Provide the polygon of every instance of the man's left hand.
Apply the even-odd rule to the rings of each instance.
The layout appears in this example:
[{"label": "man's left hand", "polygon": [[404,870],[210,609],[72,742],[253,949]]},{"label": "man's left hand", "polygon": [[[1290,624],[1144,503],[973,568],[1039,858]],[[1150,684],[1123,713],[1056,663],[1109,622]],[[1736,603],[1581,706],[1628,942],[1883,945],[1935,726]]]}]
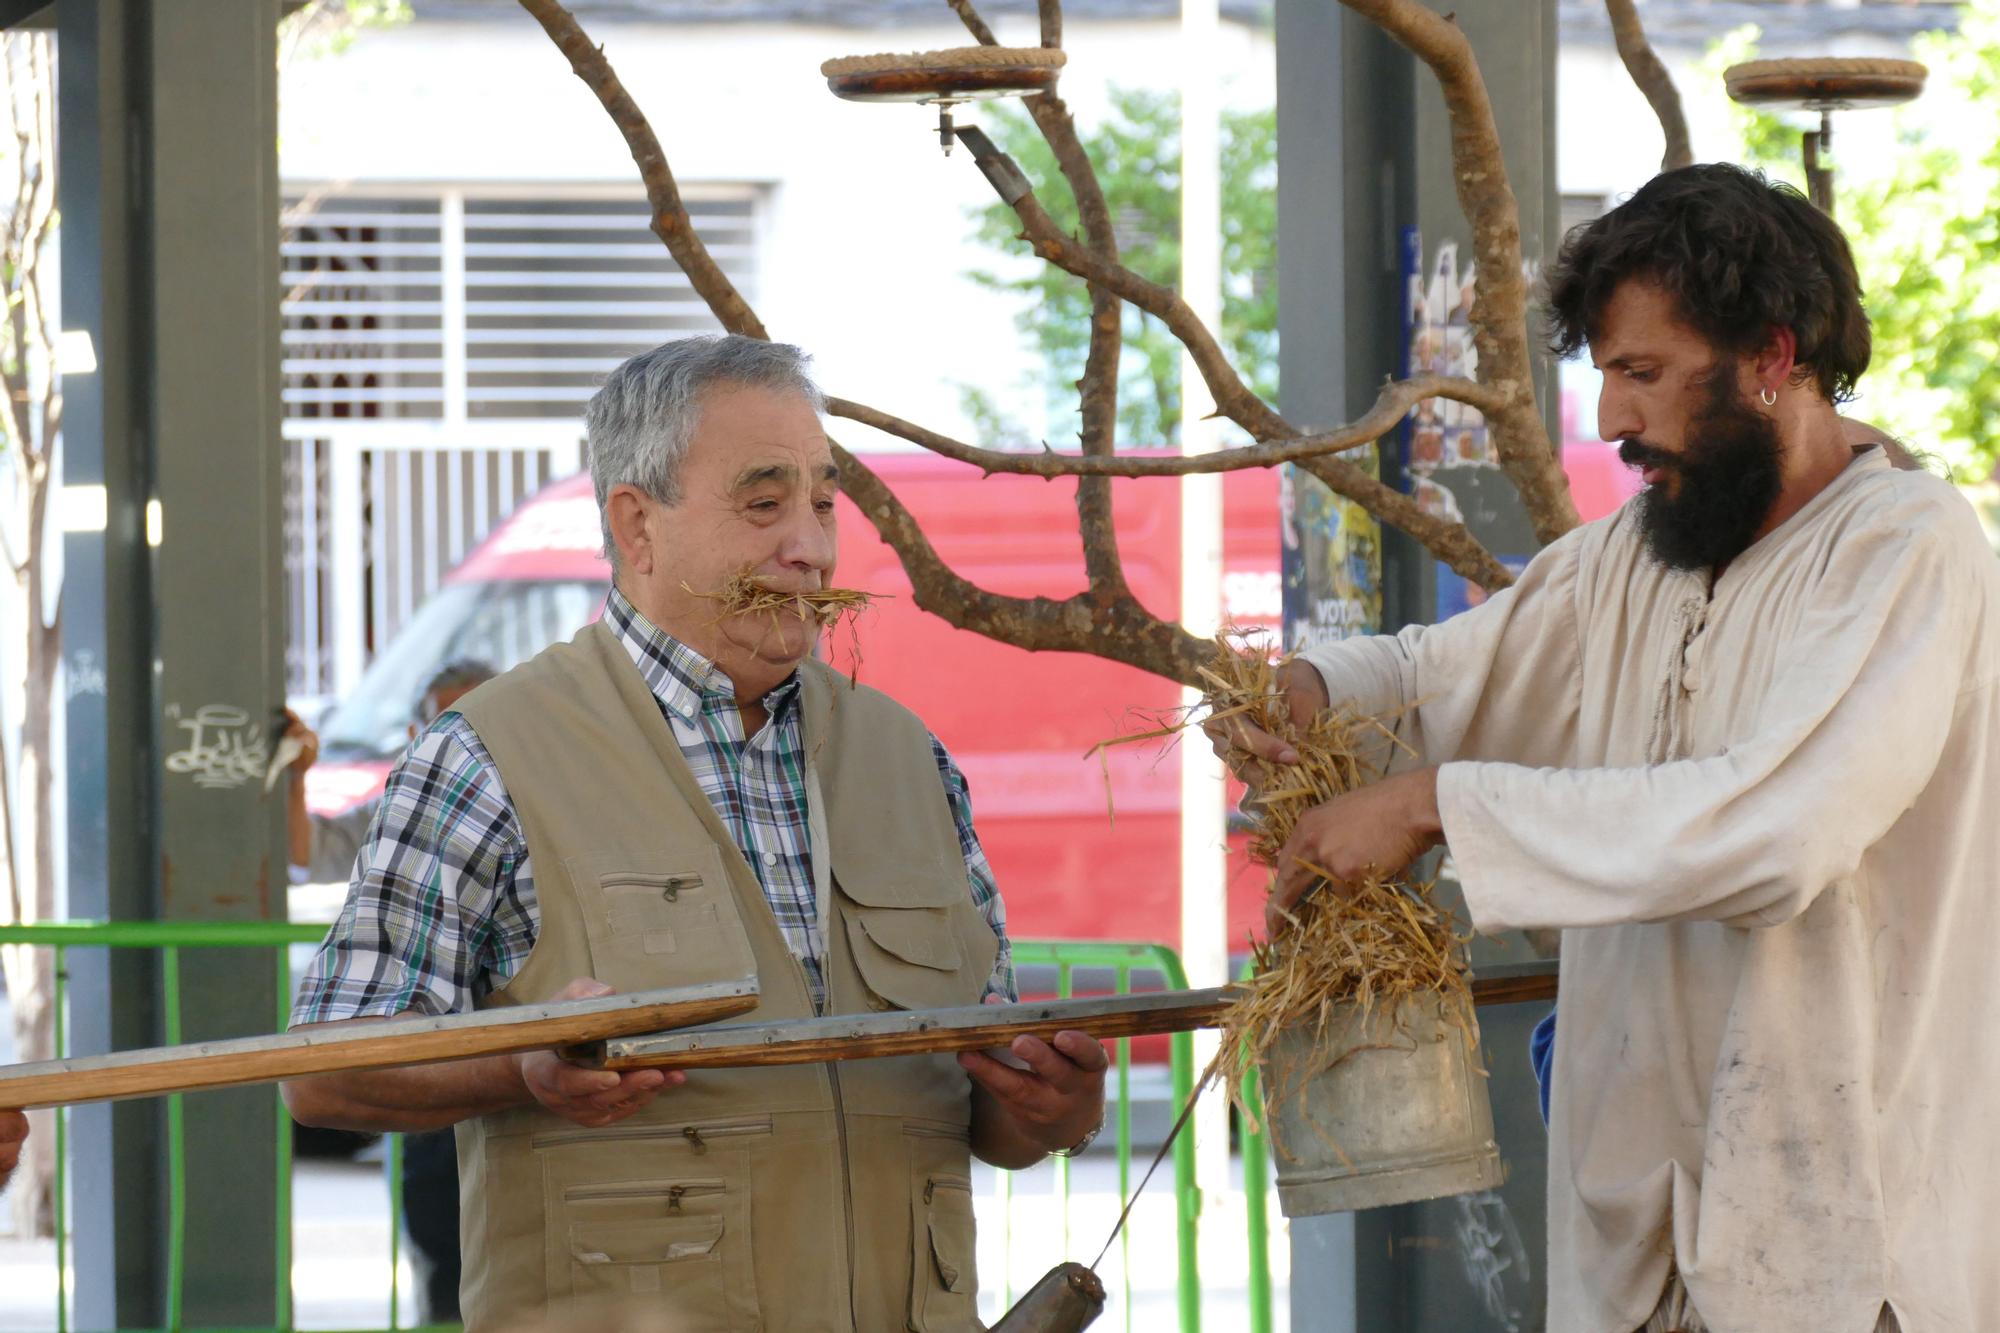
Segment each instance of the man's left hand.
[{"label": "man's left hand", "polygon": [[[1064,1030],[1047,1043],[1033,1036],[1018,1036],[1007,1050],[1028,1068],[1018,1070],[983,1052],[959,1052],[958,1062],[1012,1122],[1020,1136],[1050,1152],[1074,1146],[1101,1124],[1104,1111],[1104,1076],[1110,1059],[1103,1045],[1082,1031]],[[1005,1003],[997,997],[988,997],[987,1003]]]},{"label": "man's left hand", "polygon": [[1401,871],[1444,839],[1436,794],[1437,768],[1429,767],[1404,773],[1358,789],[1314,808],[1301,817],[1277,858],[1276,878],[1266,910],[1267,928],[1275,934],[1283,918],[1324,875],[1330,891],[1347,896],[1352,885],[1374,874],[1390,875]]}]

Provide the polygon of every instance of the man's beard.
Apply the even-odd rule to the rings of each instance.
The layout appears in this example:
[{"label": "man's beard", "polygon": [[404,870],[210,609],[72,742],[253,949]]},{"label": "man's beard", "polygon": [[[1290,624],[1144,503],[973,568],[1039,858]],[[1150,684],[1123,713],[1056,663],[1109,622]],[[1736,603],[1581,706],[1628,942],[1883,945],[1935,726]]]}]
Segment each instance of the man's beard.
[{"label": "man's beard", "polygon": [[1618,449],[1621,461],[1632,467],[1658,467],[1668,474],[1634,500],[1643,537],[1653,558],[1670,569],[1689,571],[1725,566],[1752,544],[1781,491],[1781,446],[1775,423],[1748,406],[1738,392],[1734,377],[1718,366],[1711,379],[1708,400],[1688,428],[1685,453],[1673,455],[1639,440],[1625,440]]}]

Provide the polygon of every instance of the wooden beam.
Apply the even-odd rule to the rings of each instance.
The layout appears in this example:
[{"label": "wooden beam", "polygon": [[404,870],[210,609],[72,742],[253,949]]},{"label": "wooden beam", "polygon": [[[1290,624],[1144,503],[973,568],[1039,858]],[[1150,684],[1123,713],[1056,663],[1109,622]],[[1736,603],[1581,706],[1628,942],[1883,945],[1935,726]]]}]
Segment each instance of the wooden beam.
[{"label": "wooden beam", "polygon": [[[711,1027],[695,1032],[623,1037],[566,1048],[563,1055],[577,1063],[605,1069],[742,1067],[799,1064],[1002,1047],[1021,1034],[1047,1038],[1062,1030],[1080,1030],[1102,1040],[1218,1026],[1236,993],[1236,987],[1221,988],[881,1013]],[[1475,1004],[1509,1003],[1554,997],[1555,976],[1534,975],[1473,981]]]},{"label": "wooden beam", "polygon": [[268,1082],[319,1074],[409,1066],[544,1049],[693,1025],[748,1013],[758,1002],[757,980],[750,976],[734,981],[541,1005],[498,1008],[475,1013],[312,1027],[289,1033],[120,1052],[107,1055],[0,1067],[0,1107],[28,1108],[116,1100]]},{"label": "wooden beam", "polygon": [[1001,1047],[1022,1034],[1047,1038],[1062,1030],[1081,1030],[1101,1039],[1214,1026],[1233,999],[1233,987],[1202,990],[1156,992],[1119,996],[846,1015],[770,1023],[727,1025],[692,1032],[621,1038],[565,1049],[564,1055],[578,1064],[615,1070],[783,1065]]}]

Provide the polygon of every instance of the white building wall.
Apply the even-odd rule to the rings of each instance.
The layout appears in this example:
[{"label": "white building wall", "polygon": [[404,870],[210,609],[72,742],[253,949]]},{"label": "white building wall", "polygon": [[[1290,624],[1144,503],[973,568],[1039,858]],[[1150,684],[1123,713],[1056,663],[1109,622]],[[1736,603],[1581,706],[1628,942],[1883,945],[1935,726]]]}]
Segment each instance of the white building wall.
[{"label": "white building wall", "polygon": [[[1005,264],[971,239],[973,213],[994,197],[963,149],[944,159],[936,145],[934,109],[842,102],[827,92],[818,64],[834,55],[966,45],[964,29],[941,24],[888,31],[755,25],[598,24],[592,31],[654,126],[683,189],[706,182],[751,182],[766,191],[764,247],[753,302],[772,334],[810,349],[828,390],[949,433],[968,434],[958,384],[979,383],[1024,425],[1043,424],[1042,396],[1019,389],[1035,367],[1014,326],[1015,303],[967,281],[965,270]],[[614,125],[539,27],[524,14],[512,22],[422,22],[362,33],[344,53],[291,64],[282,83],[281,169],[288,182],[448,182],[571,185],[637,184],[637,172]],[[1061,91],[1086,125],[1102,116],[1108,86],[1166,86],[1176,79],[1176,29],[1170,22],[1095,24],[1072,21],[1065,31],[1070,60]],[[1213,53],[1235,103],[1269,106],[1275,95],[1269,36],[1228,24]],[[1034,44],[1033,20],[999,25],[1002,40]],[[858,448],[888,443],[844,422],[836,434]]]}]

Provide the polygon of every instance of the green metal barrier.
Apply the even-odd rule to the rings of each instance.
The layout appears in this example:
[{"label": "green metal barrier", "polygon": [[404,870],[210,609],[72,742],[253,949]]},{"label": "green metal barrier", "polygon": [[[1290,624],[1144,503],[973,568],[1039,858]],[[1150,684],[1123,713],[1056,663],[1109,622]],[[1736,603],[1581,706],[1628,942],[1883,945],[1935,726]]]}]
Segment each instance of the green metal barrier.
[{"label": "green metal barrier", "polygon": [[[275,950],[280,1004],[274,1019],[280,1032],[288,1022],[292,983],[288,948],[321,941],[325,925],[276,922],[64,922],[0,927],[0,944],[48,947],[55,949],[55,1033],[58,1058],[67,1058],[67,950],[80,947],[157,950],[161,954],[165,1041],[181,1041],[180,952],[185,949],[259,948]],[[1160,944],[1093,941],[1018,940],[1013,943],[1016,966],[1055,966],[1059,996],[1071,996],[1077,969],[1110,970],[1117,994],[1130,993],[1133,972],[1158,973],[1169,990],[1187,987],[1186,973],[1174,951]],[[1198,1333],[1201,1319],[1197,1240],[1200,1199],[1194,1183],[1194,1142],[1184,1134],[1173,1146],[1178,1271],[1177,1294],[1180,1333]],[[168,1250],[167,1329],[175,1333],[196,1333],[182,1327],[186,1200],[183,1097],[168,1097]],[[1244,1169],[1250,1208],[1250,1302],[1253,1333],[1268,1333],[1272,1324],[1264,1188],[1266,1157],[1262,1135],[1245,1134]],[[290,1277],[292,1256],[291,1119],[281,1106],[277,1145],[276,1270],[285,1276],[276,1295],[275,1328],[235,1333],[290,1333],[294,1321]],[[67,1111],[56,1114],[56,1258],[59,1275],[57,1333],[69,1333],[71,1293],[68,1246]],[[1116,1041],[1116,1146],[1121,1200],[1132,1189],[1130,1039]],[[391,1198],[389,1327],[399,1329],[400,1284],[396,1261],[400,1227],[400,1135],[387,1138],[387,1173]],[[1194,1077],[1191,1034],[1181,1032],[1170,1039],[1170,1076],[1175,1113],[1191,1094]],[[1057,1158],[1055,1168],[1064,1209],[1064,1250],[1068,1251],[1069,1160]],[[1129,1231],[1123,1237],[1126,1327],[1131,1330]],[[1002,1198],[1011,1197],[1011,1173],[1001,1172]],[[446,1333],[456,1325],[425,1326],[414,1333]],[[1003,1277],[1003,1306],[1013,1300]]]},{"label": "green metal barrier", "polygon": [[[1133,971],[1160,973],[1167,989],[1185,989],[1188,984],[1183,964],[1173,950],[1157,943],[1088,941],[1020,940],[1013,942],[1014,964],[1020,966],[1055,966],[1058,971],[1058,996],[1066,998],[1073,994],[1073,974],[1079,967],[1114,972],[1114,994],[1130,994]],[[1185,1133],[1175,1141],[1172,1152],[1176,1199],[1177,1291],[1180,1333],[1198,1333],[1201,1321],[1198,1252],[1199,1197],[1194,1178],[1194,1142]],[[1130,1040],[1116,1040],[1116,1143],[1120,1200],[1129,1198],[1134,1183],[1131,1170]],[[1192,1093],[1194,1079],[1192,1034],[1179,1032],[1170,1038],[1170,1077],[1175,1115]],[[1126,1328],[1131,1329],[1129,1229],[1120,1235]],[[1069,1160],[1058,1157],[1056,1164],[1059,1190],[1066,1206],[1069,1195]],[[1003,1285],[1003,1307],[1012,1303],[1012,1288]],[[1064,1235],[1064,1252],[1068,1254],[1068,1235]]]}]

